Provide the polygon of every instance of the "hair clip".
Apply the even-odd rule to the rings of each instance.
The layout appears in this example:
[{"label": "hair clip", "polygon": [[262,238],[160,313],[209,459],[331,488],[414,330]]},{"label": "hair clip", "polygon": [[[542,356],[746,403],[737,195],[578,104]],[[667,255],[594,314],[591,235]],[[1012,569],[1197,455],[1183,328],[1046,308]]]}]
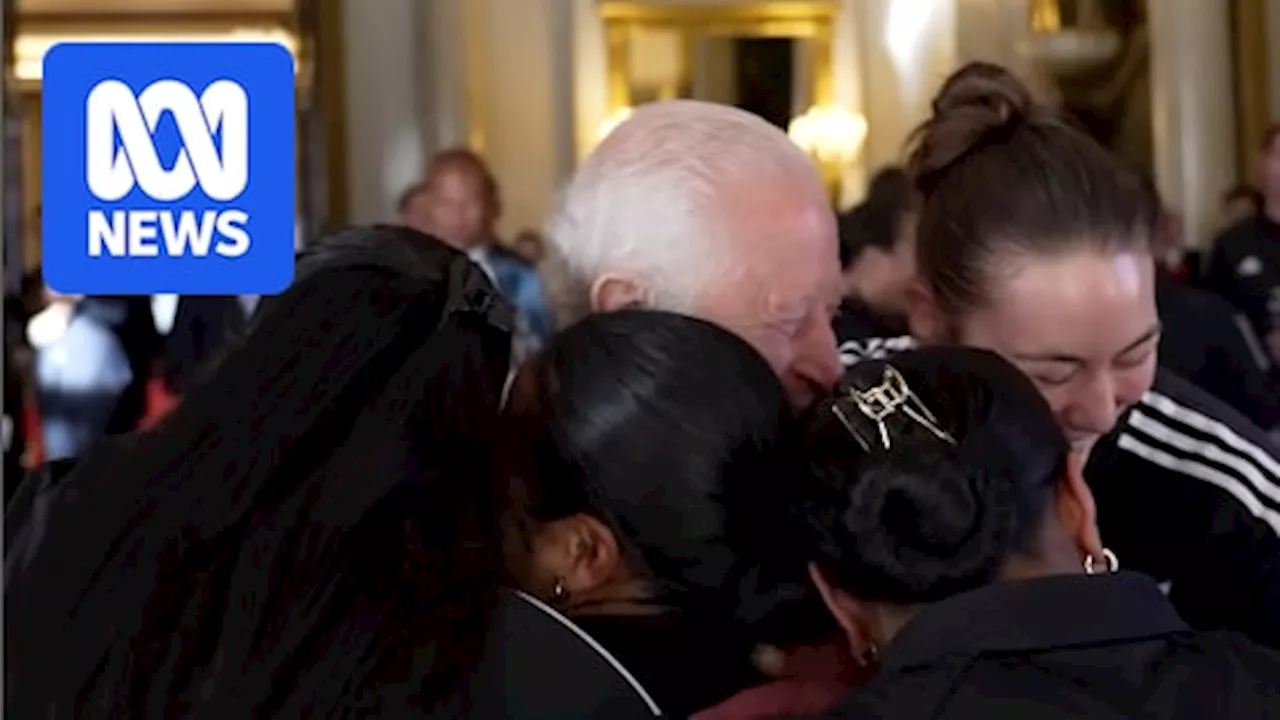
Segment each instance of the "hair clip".
[{"label": "hair clip", "polygon": [[864,416],[875,424],[881,446],[886,450],[891,449],[891,440],[886,421],[894,412],[900,412],[926,429],[937,438],[952,445],[956,444],[954,438],[940,426],[935,416],[909,387],[900,372],[891,365],[886,365],[881,383],[865,390],[850,387],[845,390],[846,398],[839,399],[832,406],[832,412],[860,445],[869,452],[873,443],[866,433],[860,432],[841,404],[846,399]]}]

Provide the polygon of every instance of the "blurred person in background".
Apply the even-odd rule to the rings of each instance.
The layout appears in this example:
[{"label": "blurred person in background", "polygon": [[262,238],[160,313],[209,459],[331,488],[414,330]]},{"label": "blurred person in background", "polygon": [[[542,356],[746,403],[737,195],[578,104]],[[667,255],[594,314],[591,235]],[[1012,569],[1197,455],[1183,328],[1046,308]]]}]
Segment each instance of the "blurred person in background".
[{"label": "blurred person in background", "polygon": [[244,329],[254,307],[241,296],[193,296],[157,295],[150,299],[155,330],[162,339],[163,349],[160,373],[167,391],[177,398],[182,397],[208,374]]},{"label": "blurred person in background", "polygon": [[519,255],[503,246],[497,238],[496,225],[501,213],[501,196],[497,181],[486,163],[476,153],[463,149],[442,151],[430,159],[424,181],[405,192],[400,203],[401,223],[439,237],[465,253],[489,274],[499,289],[518,309],[520,326],[517,333],[516,351],[518,359],[525,357],[548,339],[556,326],[547,305],[542,280],[536,269]]},{"label": "blurred person in background", "polygon": [[80,458],[110,431],[121,402],[134,379],[129,358],[111,320],[116,320],[115,308],[95,298],[63,295],[46,287],[46,306],[32,317],[27,326],[27,340],[34,353],[33,380],[45,460],[56,461]]},{"label": "blurred person in background", "polygon": [[1262,338],[1273,363],[1280,362],[1280,123],[1276,123],[1265,134],[1259,155],[1261,204],[1260,211],[1243,218],[1215,239],[1207,262],[1205,282],[1208,288],[1218,293],[1234,305],[1248,317],[1257,335]]},{"label": "blurred person in background", "polygon": [[[3,362],[4,398],[3,417],[0,430],[3,440],[3,479],[4,501],[6,505],[21,482],[25,472],[24,459],[27,445],[24,414],[26,406],[26,396],[25,369],[19,364],[20,348],[6,333]],[[6,308],[6,330],[10,322]]]},{"label": "blurred person in background", "polygon": [[153,375],[154,366],[162,351],[162,341],[155,328],[149,296],[90,296],[84,304],[85,311],[93,314],[97,321],[114,333],[127,358],[132,378],[124,390],[108,428],[108,434],[128,433],[136,429],[147,411],[147,386]]},{"label": "blurred person in background", "polygon": [[1156,261],[1155,291],[1161,326],[1158,357],[1160,367],[1174,372],[1240,412],[1260,428],[1271,431],[1280,426],[1280,384],[1271,372],[1272,363],[1247,318],[1228,302],[1212,292],[1189,284],[1183,263],[1181,218],[1163,202],[1154,184],[1148,181],[1147,187],[1161,215],[1152,245]]},{"label": "blurred person in background", "polygon": [[1263,197],[1257,188],[1251,185],[1238,185],[1231,188],[1222,195],[1221,202],[1222,229],[1229,229],[1261,212],[1263,208]]},{"label": "blurred person in background", "polygon": [[536,267],[543,261],[545,254],[545,241],[538,231],[526,229],[518,234],[512,242],[512,250],[530,264]]},{"label": "blurred person in background", "polygon": [[906,325],[906,307],[907,288],[915,277],[914,190],[904,168],[890,167],[881,170],[871,179],[865,201],[843,215],[840,222],[840,257],[844,282],[844,300],[835,321],[835,331],[843,367],[849,367],[864,359],[876,359],[910,347],[912,343]]}]

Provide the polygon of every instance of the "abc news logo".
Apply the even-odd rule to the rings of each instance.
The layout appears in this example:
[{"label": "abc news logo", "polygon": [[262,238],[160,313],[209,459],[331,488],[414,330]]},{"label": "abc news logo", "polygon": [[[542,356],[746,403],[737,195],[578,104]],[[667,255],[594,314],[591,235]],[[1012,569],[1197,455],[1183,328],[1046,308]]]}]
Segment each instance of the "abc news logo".
[{"label": "abc news logo", "polygon": [[296,226],[296,65],[288,48],[276,43],[57,43],[45,56],[42,89],[42,254],[45,281],[64,294],[109,295],[172,293],[194,295],[275,294],[288,287],[294,278]]},{"label": "abc news logo", "polygon": [[[112,79],[94,85],[86,101],[85,171],[88,189],[94,198],[104,204],[120,203],[137,188],[150,200],[169,207],[113,209],[91,208],[88,212],[88,250],[90,257],[208,256],[211,251],[225,258],[238,258],[250,251],[249,213],[241,208],[200,209],[176,207],[198,187],[209,202],[231,204],[245,191],[249,180],[249,99],[244,87],[230,80],[213,81],[198,97],[186,84],[170,79],[155,81],[136,95],[125,83]],[[158,125],[165,113],[172,113],[182,144],[171,167],[165,168],[153,139]]]}]

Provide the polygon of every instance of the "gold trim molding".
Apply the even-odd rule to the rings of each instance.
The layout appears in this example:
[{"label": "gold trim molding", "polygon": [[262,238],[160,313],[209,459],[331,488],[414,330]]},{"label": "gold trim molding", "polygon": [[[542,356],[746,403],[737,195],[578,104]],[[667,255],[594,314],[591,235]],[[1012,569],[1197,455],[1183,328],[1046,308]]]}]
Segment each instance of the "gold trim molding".
[{"label": "gold trim molding", "polygon": [[832,33],[834,20],[839,10],[836,0],[816,0],[804,2],[766,2],[719,4],[675,4],[606,0],[597,5],[603,23],[607,57],[608,115],[613,115],[632,105],[629,62],[631,39],[639,32],[658,30],[676,30],[683,34],[719,37],[782,38],[807,39],[812,54],[813,82],[812,98],[815,104],[824,105],[834,101]]}]

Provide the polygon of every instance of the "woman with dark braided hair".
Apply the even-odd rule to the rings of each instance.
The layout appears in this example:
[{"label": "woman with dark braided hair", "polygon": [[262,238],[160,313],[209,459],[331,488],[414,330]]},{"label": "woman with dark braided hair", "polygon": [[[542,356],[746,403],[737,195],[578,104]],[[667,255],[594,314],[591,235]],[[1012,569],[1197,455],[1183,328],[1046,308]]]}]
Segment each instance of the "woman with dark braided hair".
[{"label": "woman with dark braided hair", "polygon": [[787,498],[770,529],[794,550],[796,563],[808,562],[811,578],[858,658],[878,672],[823,717],[880,719],[965,718],[1245,720],[1280,717],[1280,655],[1233,633],[1195,631],[1179,616],[1151,577],[1120,570],[1120,557],[1104,546],[1090,489],[1047,403],[1024,373],[992,352],[966,348],[928,348],[858,365],[837,394],[811,409],[803,439],[813,470],[786,485]]}]

